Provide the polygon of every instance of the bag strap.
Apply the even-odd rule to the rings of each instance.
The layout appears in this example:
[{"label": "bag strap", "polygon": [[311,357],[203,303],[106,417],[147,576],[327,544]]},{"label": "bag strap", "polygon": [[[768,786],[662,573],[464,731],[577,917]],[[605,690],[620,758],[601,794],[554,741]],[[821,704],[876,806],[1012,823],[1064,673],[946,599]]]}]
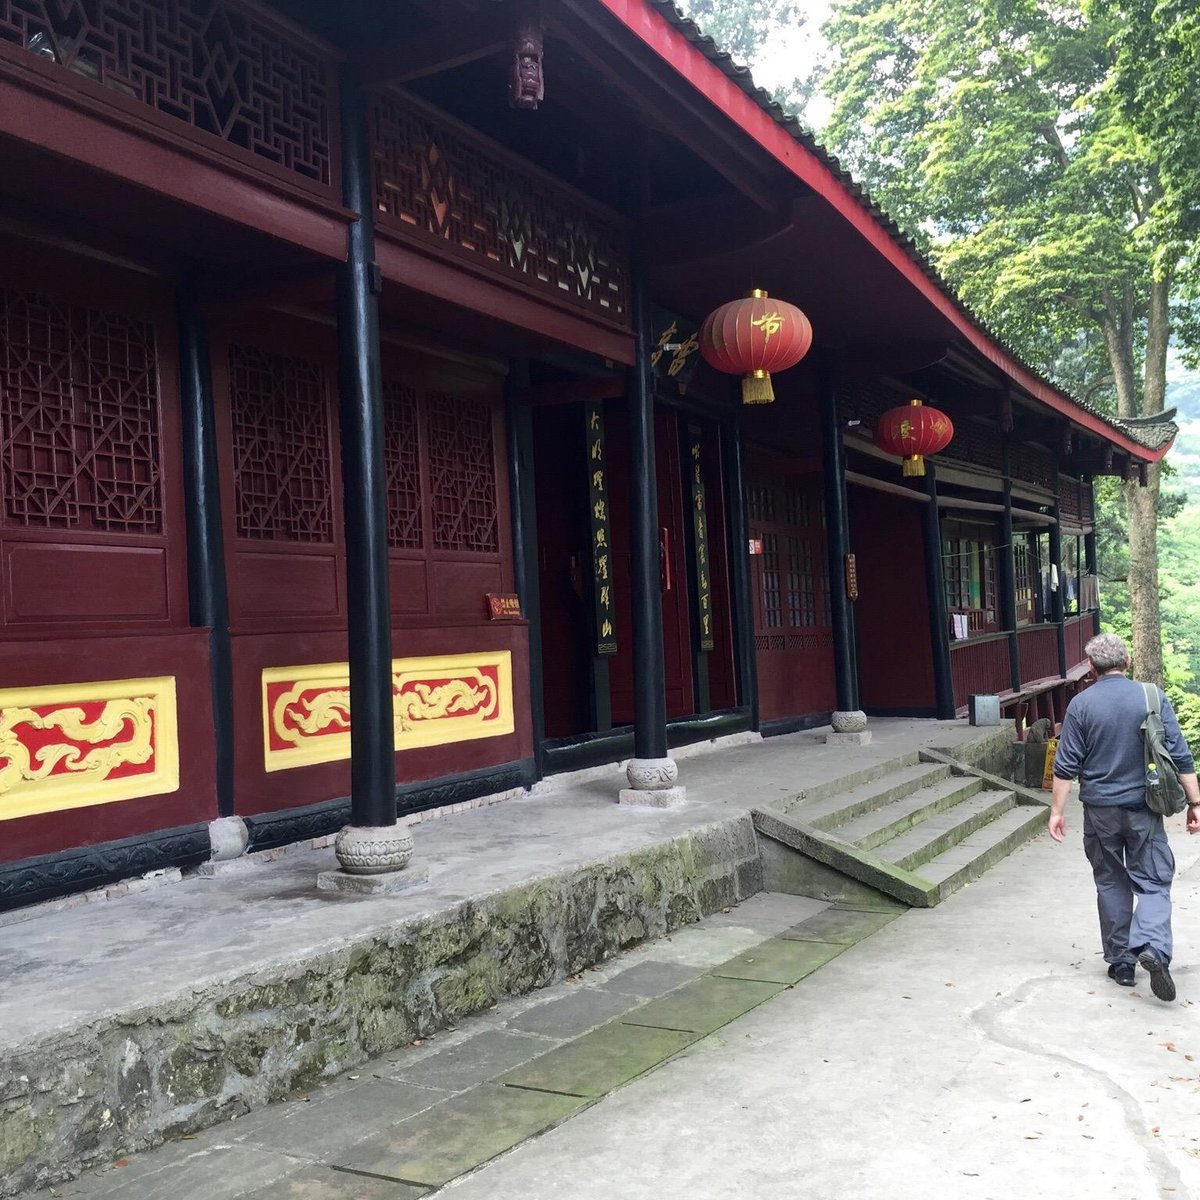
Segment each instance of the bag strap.
[{"label": "bag strap", "polygon": [[1147,706],[1147,715],[1152,714],[1161,716],[1161,700],[1157,684],[1143,682],[1142,685],[1145,693]]}]

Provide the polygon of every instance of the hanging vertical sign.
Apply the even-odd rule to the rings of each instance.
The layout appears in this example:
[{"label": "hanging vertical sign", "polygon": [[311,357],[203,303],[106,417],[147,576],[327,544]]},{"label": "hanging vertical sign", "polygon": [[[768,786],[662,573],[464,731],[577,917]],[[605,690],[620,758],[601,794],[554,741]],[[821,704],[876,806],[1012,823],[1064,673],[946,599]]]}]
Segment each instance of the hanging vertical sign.
[{"label": "hanging vertical sign", "polygon": [[612,578],[611,535],[604,434],[603,408],[599,403],[585,406],[589,511],[593,565],[595,648],[596,655],[612,655],[617,652],[614,591]]},{"label": "hanging vertical sign", "polygon": [[711,578],[707,538],[707,515],[702,463],[702,434],[699,425],[688,424],[688,435],[691,475],[691,503],[693,520],[696,590],[698,610],[699,649],[704,652],[712,651],[714,647]]}]

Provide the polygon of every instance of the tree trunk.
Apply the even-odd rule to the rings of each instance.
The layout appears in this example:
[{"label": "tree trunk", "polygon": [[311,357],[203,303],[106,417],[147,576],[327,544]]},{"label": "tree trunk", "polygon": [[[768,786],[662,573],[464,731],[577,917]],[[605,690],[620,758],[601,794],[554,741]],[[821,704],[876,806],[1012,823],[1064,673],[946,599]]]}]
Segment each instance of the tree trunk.
[{"label": "tree trunk", "polygon": [[[1147,486],[1143,489],[1134,481],[1125,484],[1130,554],[1129,586],[1133,631],[1133,655],[1137,678],[1164,685],[1164,674],[1157,552],[1157,532],[1160,468],[1156,463],[1149,466]],[[1149,298],[1143,398],[1143,413],[1149,415],[1163,411],[1165,405],[1166,358],[1170,332],[1169,302],[1170,279],[1152,283]]]},{"label": "tree trunk", "polygon": [[1169,306],[1172,280],[1167,278],[1153,283],[1150,290],[1145,359],[1145,382],[1143,394],[1143,413],[1149,415],[1162,412],[1165,406],[1166,378],[1166,363],[1170,332],[1170,311]]},{"label": "tree trunk", "polygon": [[1164,685],[1164,676],[1157,554],[1157,523],[1159,484],[1159,464],[1150,464],[1147,487],[1141,488],[1136,480],[1124,482],[1128,530],[1129,558],[1128,584],[1133,628],[1132,650],[1136,679]]},{"label": "tree trunk", "polygon": [[1128,417],[1137,416],[1137,401],[1132,341],[1128,330],[1124,329],[1115,305],[1110,299],[1105,312],[1096,315],[1105,341],[1116,392],[1118,416]]}]

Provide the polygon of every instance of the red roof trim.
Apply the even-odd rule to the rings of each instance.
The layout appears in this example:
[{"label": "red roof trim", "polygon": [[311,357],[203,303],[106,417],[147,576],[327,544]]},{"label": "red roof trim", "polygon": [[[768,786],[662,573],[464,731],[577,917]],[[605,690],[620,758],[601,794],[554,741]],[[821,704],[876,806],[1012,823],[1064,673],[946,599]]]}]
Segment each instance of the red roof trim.
[{"label": "red roof trim", "polygon": [[1139,459],[1152,462],[1162,458],[1170,446],[1155,451],[1129,439],[1043,381],[995,343],[939,289],[827,166],[819,161],[661,15],[640,0],[596,0],[622,24],[786,168],[829,203],[984,356],[1035,399]]}]

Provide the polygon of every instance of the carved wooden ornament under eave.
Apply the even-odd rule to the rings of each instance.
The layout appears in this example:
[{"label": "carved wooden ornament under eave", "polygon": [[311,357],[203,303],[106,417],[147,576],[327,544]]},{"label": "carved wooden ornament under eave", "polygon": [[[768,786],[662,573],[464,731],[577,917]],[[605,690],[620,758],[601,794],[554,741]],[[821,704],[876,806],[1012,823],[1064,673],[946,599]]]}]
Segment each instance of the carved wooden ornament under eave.
[{"label": "carved wooden ornament under eave", "polygon": [[544,25],[535,7],[522,5],[518,8],[515,18],[511,52],[512,58],[509,85],[509,102],[511,107],[535,111],[544,97],[543,59],[544,51]]}]

